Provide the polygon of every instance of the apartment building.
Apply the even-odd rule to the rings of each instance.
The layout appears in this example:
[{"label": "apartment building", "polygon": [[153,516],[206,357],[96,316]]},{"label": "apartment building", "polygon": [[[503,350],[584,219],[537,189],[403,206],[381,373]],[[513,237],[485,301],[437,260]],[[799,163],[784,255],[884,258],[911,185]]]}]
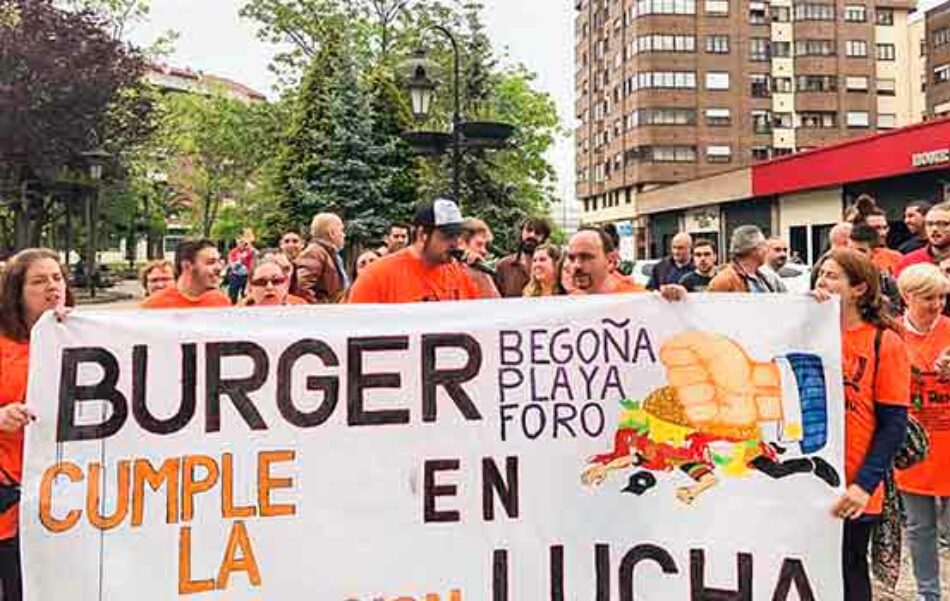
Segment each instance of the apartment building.
[{"label": "apartment building", "polygon": [[704,177],[753,163],[919,121],[911,102],[911,91],[921,84],[908,62],[920,52],[908,34],[907,22],[914,0],[770,0],[576,0],[576,147],[577,193],[582,220],[594,224],[632,219],[637,238],[645,235],[636,210],[637,195],[665,185]]},{"label": "apartment building", "polygon": [[925,92],[927,118],[932,118],[950,115],[950,1],[928,10],[923,20],[925,33],[922,48],[925,59],[923,88]]}]

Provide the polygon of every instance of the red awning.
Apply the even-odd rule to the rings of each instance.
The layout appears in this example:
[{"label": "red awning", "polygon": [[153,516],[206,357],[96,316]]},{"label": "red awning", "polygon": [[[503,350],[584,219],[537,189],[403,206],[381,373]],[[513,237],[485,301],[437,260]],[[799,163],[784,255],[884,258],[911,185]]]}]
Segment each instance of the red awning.
[{"label": "red awning", "polygon": [[926,170],[950,169],[950,119],[941,119],[913,125],[883,133],[855,139],[758,164],[752,166],[753,196],[766,196],[902,175]]}]

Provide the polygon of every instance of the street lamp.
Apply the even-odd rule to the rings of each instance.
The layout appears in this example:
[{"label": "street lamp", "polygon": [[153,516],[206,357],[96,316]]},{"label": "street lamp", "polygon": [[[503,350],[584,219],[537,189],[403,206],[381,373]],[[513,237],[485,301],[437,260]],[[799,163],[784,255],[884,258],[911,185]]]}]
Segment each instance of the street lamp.
[{"label": "street lamp", "polygon": [[112,156],[100,147],[82,153],[82,157],[87,161],[90,179],[95,183],[96,189],[94,194],[87,196],[85,208],[86,212],[85,218],[87,226],[87,240],[85,256],[85,271],[90,297],[95,298],[96,291],[95,282],[97,242],[97,227],[99,207],[103,190],[102,181],[104,163]]},{"label": "street lamp", "polygon": [[417,50],[411,63],[413,71],[412,78],[406,83],[410,93],[412,104],[412,110],[414,117],[418,120],[423,120],[428,117],[430,110],[432,100],[437,86],[428,76],[425,56],[423,51]]},{"label": "street lamp", "polygon": [[[434,132],[413,131],[405,133],[404,137],[415,150],[421,154],[429,154],[440,155],[450,142],[452,150],[452,166],[453,196],[455,201],[460,203],[461,187],[461,156],[464,148],[503,148],[514,131],[513,127],[504,123],[481,122],[464,123],[461,112],[461,58],[459,44],[451,31],[440,25],[430,25],[430,29],[443,35],[451,44],[453,51],[453,103],[452,130],[450,135]],[[423,120],[428,116],[437,84],[428,78],[428,68],[432,63],[426,60],[423,50],[418,50],[408,62],[411,75],[406,84],[411,96],[413,113],[417,120]]]}]

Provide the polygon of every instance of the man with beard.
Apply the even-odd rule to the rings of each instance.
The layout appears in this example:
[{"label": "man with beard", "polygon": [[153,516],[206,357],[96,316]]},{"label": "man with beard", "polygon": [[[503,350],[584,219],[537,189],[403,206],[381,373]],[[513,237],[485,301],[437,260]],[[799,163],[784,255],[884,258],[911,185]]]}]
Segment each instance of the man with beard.
[{"label": "man with beard", "polygon": [[209,240],[184,241],[175,249],[175,268],[176,280],[175,284],[146,298],[140,306],[145,309],[215,308],[231,306],[230,299],[220,291],[222,265],[220,253],[214,243]]},{"label": "man with beard", "polygon": [[500,260],[496,266],[495,284],[502,297],[509,298],[521,298],[524,290],[530,280],[530,273],[533,254],[536,248],[547,241],[551,232],[551,226],[545,219],[531,218],[523,222],[521,229],[521,242],[519,252],[508,256]]},{"label": "man with beard", "polygon": [[643,287],[626,278],[613,277],[610,255],[614,250],[613,242],[609,235],[597,227],[586,226],[579,229],[570,240],[567,257],[573,274],[574,294],[612,294],[646,292]]},{"label": "man with beard", "polygon": [[927,233],[925,225],[926,214],[933,207],[928,201],[914,201],[906,206],[904,216],[904,222],[910,234],[910,238],[906,240],[899,246],[898,251],[905,255],[909,254],[926,246],[928,241]]},{"label": "man with beard", "polygon": [[693,251],[693,261],[696,269],[682,278],[679,283],[689,292],[705,292],[716,273],[717,261],[717,252],[716,245],[711,241],[701,239],[694,244]]},{"label": "man with beard", "polygon": [[437,199],[420,205],[413,220],[414,234],[413,244],[407,248],[382,258],[371,264],[358,278],[351,289],[348,302],[353,304],[431,302],[477,299],[481,297],[478,289],[466,273],[464,267],[455,261],[453,256],[459,249],[459,243],[464,221],[457,205],[449,200]]},{"label": "man with beard", "polygon": [[392,254],[407,247],[409,242],[410,227],[407,223],[397,222],[391,224],[384,240],[385,244],[375,251],[381,256]]},{"label": "man with beard", "polygon": [[905,256],[894,277],[899,277],[902,270],[911,265],[921,263],[936,263],[950,251],[950,202],[944,202],[933,207],[927,212],[925,223],[928,241],[927,245]]}]

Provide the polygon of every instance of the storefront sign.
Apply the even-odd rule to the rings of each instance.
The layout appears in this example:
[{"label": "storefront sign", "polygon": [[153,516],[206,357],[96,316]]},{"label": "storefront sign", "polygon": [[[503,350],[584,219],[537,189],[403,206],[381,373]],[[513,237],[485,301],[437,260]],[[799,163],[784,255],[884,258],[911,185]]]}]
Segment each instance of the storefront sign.
[{"label": "storefront sign", "polygon": [[685,216],[685,228],[688,233],[719,232],[720,228],[720,212],[718,206],[709,206],[686,211]]},{"label": "storefront sign", "polygon": [[950,148],[941,149],[918,153],[912,155],[912,163],[914,168],[927,167],[950,162]]}]

